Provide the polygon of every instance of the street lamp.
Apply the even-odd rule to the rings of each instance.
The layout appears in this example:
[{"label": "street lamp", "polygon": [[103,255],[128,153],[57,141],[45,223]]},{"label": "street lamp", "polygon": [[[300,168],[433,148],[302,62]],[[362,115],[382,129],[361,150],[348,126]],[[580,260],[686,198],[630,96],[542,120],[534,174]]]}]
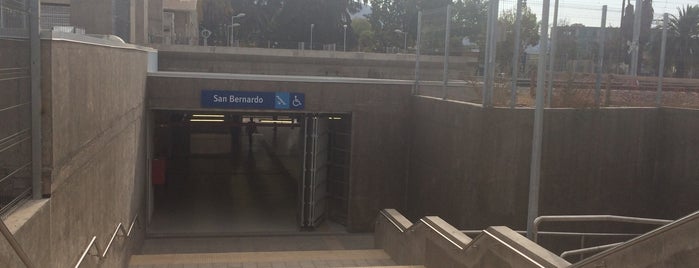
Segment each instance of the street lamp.
[{"label": "street lamp", "polygon": [[311,24],[310,27],[310,50],[313,50],[313,34],[314,24]]},{"label": "street lamp", "polygon": [[346,40],[347,28],[347,24],[344,24],[343,26],[344,30],[343,43],[343,51],[346,51]]},{"label": "street lamp", "polygon": [[405,32],[400,29],[396,29],[393,31],[399,34],[403,34],[404,36],[404,52],[407,53],[407,32]]},{"label": "street lamp", "polygon": [[[236,27],[241,25],[237,23],[234,23],[234,19],[243,17],[247,14],[243,13],[239,13],[239,14],[232,16],[231,17],[231,25],[230,38],[229,40],[230,44],[228,45],[233,46],[234,42],[234,30],[232,30]],[[237,26],[235,25],[237,24]]]}]

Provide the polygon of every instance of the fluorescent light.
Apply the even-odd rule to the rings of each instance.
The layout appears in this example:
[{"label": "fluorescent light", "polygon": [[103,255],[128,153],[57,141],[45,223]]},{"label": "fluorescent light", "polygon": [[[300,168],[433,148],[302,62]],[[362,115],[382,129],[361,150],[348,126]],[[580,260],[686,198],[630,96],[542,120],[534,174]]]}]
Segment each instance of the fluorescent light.
[{"label": "fluorescent light", "polygon": [[193,114],[192,117],[197,117],[202,118],[200,117],[211,118],[221,118],[225,117],[224,115],[214,114]]},{"label": "fluorescent light", "polygon": [[343,118],[339,117],[330,117],[327,119],[332,120],[340,120]]},{"label": "fluorescent light", "polygon": [[224,122],[224,120],[222,119],[190,119],[190,122]]},{"label": "fluorescent light", "polygon": [[262,119],[258,122],[263,123],[272,123],[287,124],[291,124],[294,122],[291,120],[276,120]]}]

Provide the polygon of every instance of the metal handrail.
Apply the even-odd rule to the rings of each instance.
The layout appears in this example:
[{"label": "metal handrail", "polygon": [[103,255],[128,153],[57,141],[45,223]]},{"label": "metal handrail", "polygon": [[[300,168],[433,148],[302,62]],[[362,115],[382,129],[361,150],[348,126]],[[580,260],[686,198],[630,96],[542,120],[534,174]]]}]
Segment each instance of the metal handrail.
[{"label": "metal handrail", "polygon": [[550,222],[578,222],[601,221],[615,222],[636,223],[640,224],[663,225],[673,222],[671,220],[647,218],[633,217],[610,215],[558,215],[554,216],[540,216],[535,219],[532,230],[533,238],[534,243],[538,241],[538,228],[539,224],[545,221]]},{"label": "metal handrail", "polygon": [[31,268],[35,267],[28,256],[9,229],[1,218],[0,221],[0,231],[9,243],[17,255],[27,268]]},{"label": "metal handrail", "polygon": [[593,247],[583,248],[575,250],[564,251],[560,256],[561,258],[565,258],[571,255],[581,255],[581,254],[597,252],[612,248],[625,243],[626,242],[620,242],[616,243],[603,245]]},{"label": "metal handrail", "polygon": [[[674,222],[670,220],[647,218],[620,216],[614,215],[558,215],[554,216],[539,216],[533,221],[532,234],[533,242],[538,243],[538,235],[547,233],[558,234],[574,234],[576,233],[561,232],[539,232],[539,224],[546,221],[549,222],[593,222],[598,221],[615,222],[640,224],[663,225]],[[585,248],[585,238],[588,236],[632,236],[637,237],[642,234],[603,233],[578,233],[580,236],[580,249],[562,252],[566,255],[561,254],[561,257],[568,256],[574,254],[579,254],[582,261],[584,253],[596,252],[616,246],[621,243]]]},{"label": "metal handrail", "polygon": [[[123,233],[119,236],[126,238],[130,237],[134,226],[138,219],[138,215],[136,215],[132,221],[127,231],[122,223],[118,223],[104,251],[100,250],[99,243],[97,243],[97,236],[93,236],[78,261],[74,267],[77,268],[81,265],[87,255],[97,257],[101,260],[105,259],[113,242],[120,232]],[[90,253],[90,250],[94,247],[97,252],[96,254]]]},{"label": "metal handrail", "polygon": [[[633,237],[643,235],[638,233],[618,233],[596,232],[568,232],[546,231],[542,231],[538,232],[539,235],[562,236],[586,236],[619,237]],[[476,235],[481,234],[484,230],[461,230],[459,231],[467,235]],[[527,232],[523,230],[512,230],[522,235],[526,235]]]}]

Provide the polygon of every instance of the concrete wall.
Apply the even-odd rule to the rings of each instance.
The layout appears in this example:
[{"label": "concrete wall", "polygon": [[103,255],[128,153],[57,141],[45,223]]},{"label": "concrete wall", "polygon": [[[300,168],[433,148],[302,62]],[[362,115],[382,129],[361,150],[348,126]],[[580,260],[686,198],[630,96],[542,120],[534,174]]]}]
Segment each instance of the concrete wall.
[{"label": "concrete wall", "polygon": [[[42,45],[42,71],[44,151],[44,193],[51,196],[51,236],[52,264],[60,266],[73,264],[92,236],[96,236],[103,247],[119,222],[129,224],[135,216],[143,213],[146,162],[145,155],[144,107],[147,58],[146,51],[127,47],[119,48],[65,41],[43,40]],[[103,264],[109,266],[122,266],[128,259],[128,255],[133,245],[138,245],[138,239],[125,242],[118,241]],[[142,238],[144,228],[142,224],[137,233]]]},{"label": "concrete wall", "polygon": [[[118,223],[129,224],[137,214],[143,219],[145,188],[146,184],[145,135],[143,120],[146,76],[146,51],[141,49],[91,44],[89,38],[80,37],[80,42],[63,40],[73,35],[61,34],[60,40],[52,40],[50,36],[42,38],[42,87],[43,177],[44,197],[50,197],[38,205],[34,200],[9,216],[8,223],[13,221],[17,236],[39,267],[66,267],[74,265],[92,237],[97,235],[97,242],[103,250]],[[117,238],[111,248],[108,257],[98,264],[107,267],[124,267],[134,246],[140,245],[145,229],[142,221],[134,229],[133,238]],[[96,259],[90,256],[85,265],[97,265]],[[3,247],[0,254],[7,255],[7,250]]]},{"label": "concrete wall", "polygon": [[691,213],[699,209],[699,160],[699,134],[699,110],[685,109],[663,108],[660,112],[661,123],[658,129],[660,148],[658,154],[658,164],[656,172],[658,177],[658,194],[660,198],[655,200],[661,206],[659,212],[662,217],[672,219]]},{"label": "concrete wall", "polygon": [[[285,75],[330,76],[368,78],[415,80],[415,55],[407,54],[361,53],[354,52],[297,50],[281,49],[242,48],[198,46],[158,45],[159,67],[161,71],[177,71],[252,74]],[[477,60],[477,54],[472,53],[464,56],[453,56],[450,60],[450,79],[464,79],[472,74]],[[420,77],[424,80],[431,80],[442,81],[443,57],[433,56],[421,56],[421,72]]]},{"label": "concrete wall", "polygon": [[363,80],[359,82],[350,80],[326,79],[292,80],[288,77],[249,77],[224,74],[182,74],[178,77],[167,77],[171,74],[151,74],[148,79],[148,106],[152,109],[175,110],[208,110],[200,107],[200,90],[207,89],[254,91],[287,91],[305,93],[306,107],[305,112],[352,113],[352,143],[349,216],[348,229],[352,231],[364,231],[372,229],[376,214],[381,208],[390,207],[404,208],[405,193],[404,189],[406,173],[410,125],[409,119],[411,100],[411,84],[383,84],[376,80]]},{"label": "concrete wall", "polygon": [[[503,225],[520,230],[525,229],[527,209],[533,114],[532,109],[485,109],[469,104],[416,96],[414,102],[412,132],[413,136],[408,184],[408,213],[413,219],[426,215],[437,215],[461,229],[481,229],[494,225]],[[591,110],[554,109],[545,111],[543,154],[542,152],[540,215],[565,214],[611,214],[648,217],[660,216],[657,204],[657,182],[654,174],[658,147],[657,142],[658,114],[656,109],[607,109]]]}]

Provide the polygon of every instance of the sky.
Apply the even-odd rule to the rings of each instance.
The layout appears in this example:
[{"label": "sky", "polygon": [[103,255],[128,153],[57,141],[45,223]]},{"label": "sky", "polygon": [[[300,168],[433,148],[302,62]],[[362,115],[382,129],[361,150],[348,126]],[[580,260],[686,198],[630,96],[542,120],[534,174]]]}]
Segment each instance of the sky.
[{"label": "sky", "polygon": [[[622,4],[622,0],[559,0],[559,8],[558,21],[565,20],[570,24],[577,23],[581,23],[587,26],[593,26],[597,27],[601,25],[602,11],[602,6],[607,4],[607,26],[619,27],[621,18]],[[654,18],[661,20],[663,13],[667,13],[677,15],[677,8],[686,6],[699,4],[699,0],[653,0]],[[541,19],[543,0],[528,0],[527,3],[533,12],[537,14],[537,18]],[[514,8],[516,4],[516,0],[502,0],[500,6],[501,11]],[[550,10],[549,23],[553,23],[553,9],[555,0],[550,0]],[[636,1],[632,0],[634,7]]]},{"label": "sky", "polygon": [[[565,20],[570,24],[577,23],[581,23],[587,26],[593,26],[597,27],[601,25],[602,9],[602,5],[607,5],[607,26],[618,27],[621,19],[622,0],[559,0],[559,13],[558,17],[559,21]],[[662,20],[662,14],[666,12],[672,14],[677,15],[677,8],[686,6],[699,4],[699,0],[653,0],[654,16],[657,20]],[[526,0],[527,4],[537,16],[539,20],[541,19],[543,0]],[[501,0],[500,5],[500,12],[510,9],[514,9],[516,5],[516,0]],[[552,24],[553,20],[553,9],[555,0],[550,0],[550,8],[549,23]],[[367,9],[357,14],[353,17],[358,17],[371,12]],[[636,0],[631,0],[634,7]]]}]

